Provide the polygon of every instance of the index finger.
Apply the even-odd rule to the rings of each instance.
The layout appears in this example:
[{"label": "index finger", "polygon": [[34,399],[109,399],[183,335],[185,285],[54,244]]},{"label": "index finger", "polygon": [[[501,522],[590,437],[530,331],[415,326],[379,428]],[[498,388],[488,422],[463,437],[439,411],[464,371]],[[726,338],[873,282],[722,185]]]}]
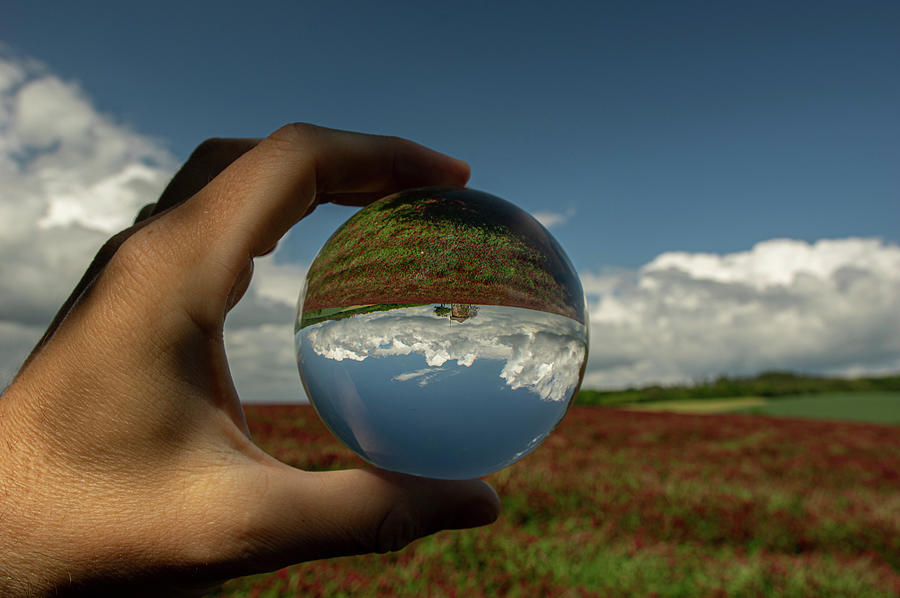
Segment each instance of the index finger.
[{"label": "index finger", "polygon": [[220,318],[230,290],[250,259],[264,253],[274,245],[283,234],[318,203],[334,200],[360,205],[399,190],[430,185],[464,185],[469,175],[468,165],[408,140],[322,128],[304,124],[293,124],[280,129],[241,156],[189,200],[167,215],[165,226],[155,226],[156,245],[166,248],[161,265],[169,284],[177,281],[184,297],[197,297],[195,308]]},{"label": "index finger", "polygon": [[[305,124],[293,124],[281,128],[237,160],[201,191],[195,199],[195,207],[204,210],[210,209],[228,218],[223,224],[244,231],[243,240],[251,245],[253,255],[257,255],[273,244],[315,204],[333,200],[358,205],[370,202],[394,191],[429,185],[463,185],[468,180],[469,168],[465,163],[405,139],[328,129]],[[233,245],[237,238],[231,237],[228,245]]]}]

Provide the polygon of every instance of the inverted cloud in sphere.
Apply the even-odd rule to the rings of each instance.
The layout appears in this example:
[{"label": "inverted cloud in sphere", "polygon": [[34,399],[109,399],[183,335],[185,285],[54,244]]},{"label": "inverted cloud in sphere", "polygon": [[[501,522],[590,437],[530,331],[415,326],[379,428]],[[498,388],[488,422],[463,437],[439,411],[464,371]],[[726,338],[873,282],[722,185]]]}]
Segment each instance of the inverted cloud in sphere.
[{"label": "inverted cloud in sphere", "polygon": [[[462,367],[471,366],[478,358],[504,361],[500,376],[511,389],[525,388],[550,401],[564,400],[577,382],[585,350],[583,325],[570,318],[532,310],[481,306],[478,316],[465,323],[451,324],[449,319],[434,317],[432,305],[422,307],[371,313],[311,326],[303,330],[305,340],[316,354],[338,361],[349,360],[357,361],[418,353],[431,368],[439,367],[452,360]],[[424,374],[424,369],[413,374]]]}]

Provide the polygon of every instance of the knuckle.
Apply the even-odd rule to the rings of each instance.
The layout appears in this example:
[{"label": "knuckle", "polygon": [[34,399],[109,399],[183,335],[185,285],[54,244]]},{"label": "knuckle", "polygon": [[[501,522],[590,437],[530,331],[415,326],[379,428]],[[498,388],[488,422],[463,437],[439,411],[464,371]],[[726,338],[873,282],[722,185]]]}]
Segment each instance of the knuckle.
[{"label": "knuckle", "polygon": [[101,247],[96,254],[95,261],[100,264],[108,264],[116,254],[122,245],[133,233],[133,229],[129,228],[121,231],[108,239]]},{"label": "knuckle", "polygon": [[146,226],[135,229],[127,229],[113,237],[101,251],[108,251],[109,268],[133,271],[137,268],[144,266],[149,262],[152,256],[152,250],[153,244],[150,239],[153,227]]},{"label": "knuckle", "polygon": [[[96,274],[90,284],[98,293],[94,296],[102,298],[99,304],[106,312],[108,317],[133,317],[134,313],[129,311],[147,296],[150,289],[160,289],[154,266],[156,261],[151,246],[144,238],[143,229],[135,231],[127,230],[112,238],[101,250],[102,258],[98,257]],[[104,260],[101,266],[100,259]]]},{"label": "knuckle", "polygon": [[226,140],[219,138],[209,138],[200,143],[195,149],[189,157],[188,162],[204,162],[209,160],[213,156],[217,154],[226,144]]},{"label": "knuckle", "polygon": [[319,127],[308,123],[300,122],[295,122],[283,126],[278,129],[269,135],[268,141],[278,144],[283,144],[291,146],[306,146],[315,141],[321,131]]},{"label": "knuckle", "polygon": [[111,237],[103,244],[96,254],[91,267],[99,269],[117,268],[122,267],[131,268],[140,263],[145,263],[150,253],[151,244],[147,238],[152,221],[148,220],[122,230]]},{"label": "knuckle", "polygon": [[134,224],[140,223],[148,219],[153,215],[157,208],[157,203],[154,202],[144,205],[139,211],[135,218]]}]

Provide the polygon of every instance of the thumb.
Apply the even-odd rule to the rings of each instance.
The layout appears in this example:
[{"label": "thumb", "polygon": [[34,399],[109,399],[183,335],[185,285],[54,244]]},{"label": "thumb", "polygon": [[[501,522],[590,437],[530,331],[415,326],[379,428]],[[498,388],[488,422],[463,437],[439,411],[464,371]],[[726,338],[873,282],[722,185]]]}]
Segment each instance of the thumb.
[{"label": "thumb", "polygon": [[494,522],[500,513],[500,499],[489,485],[479,480],[436,480],[377,470],[347,470],[324,472],[307,472],[283,466],[268,479],[252,528],[253,545],[250,551],[257,559],[256,566],[269,570],[304,561],[338,556],[399,550],[414,540],[441,530],[476,527]]}]

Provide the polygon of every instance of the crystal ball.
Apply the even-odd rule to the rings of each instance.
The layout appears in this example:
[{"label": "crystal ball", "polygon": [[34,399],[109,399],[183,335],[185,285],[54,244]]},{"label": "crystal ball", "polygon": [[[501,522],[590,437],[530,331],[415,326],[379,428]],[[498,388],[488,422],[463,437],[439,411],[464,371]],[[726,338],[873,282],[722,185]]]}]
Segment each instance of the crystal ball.
[{"label": "crystal ball", "polygon": [[588,323],[581,283],[569,259],[549,232],[529,214],[505,200],[477,190],[456,188],[425,188],[402,192],[376,201],[356,213],[329,238],[308,270],[295,321],[295,351],[304,389],[323,422],[346,446],[376,467],[424,477],[462,479],[481,477],[508,466],[534,450],[560,422],[581,382],[587,357]]}]

